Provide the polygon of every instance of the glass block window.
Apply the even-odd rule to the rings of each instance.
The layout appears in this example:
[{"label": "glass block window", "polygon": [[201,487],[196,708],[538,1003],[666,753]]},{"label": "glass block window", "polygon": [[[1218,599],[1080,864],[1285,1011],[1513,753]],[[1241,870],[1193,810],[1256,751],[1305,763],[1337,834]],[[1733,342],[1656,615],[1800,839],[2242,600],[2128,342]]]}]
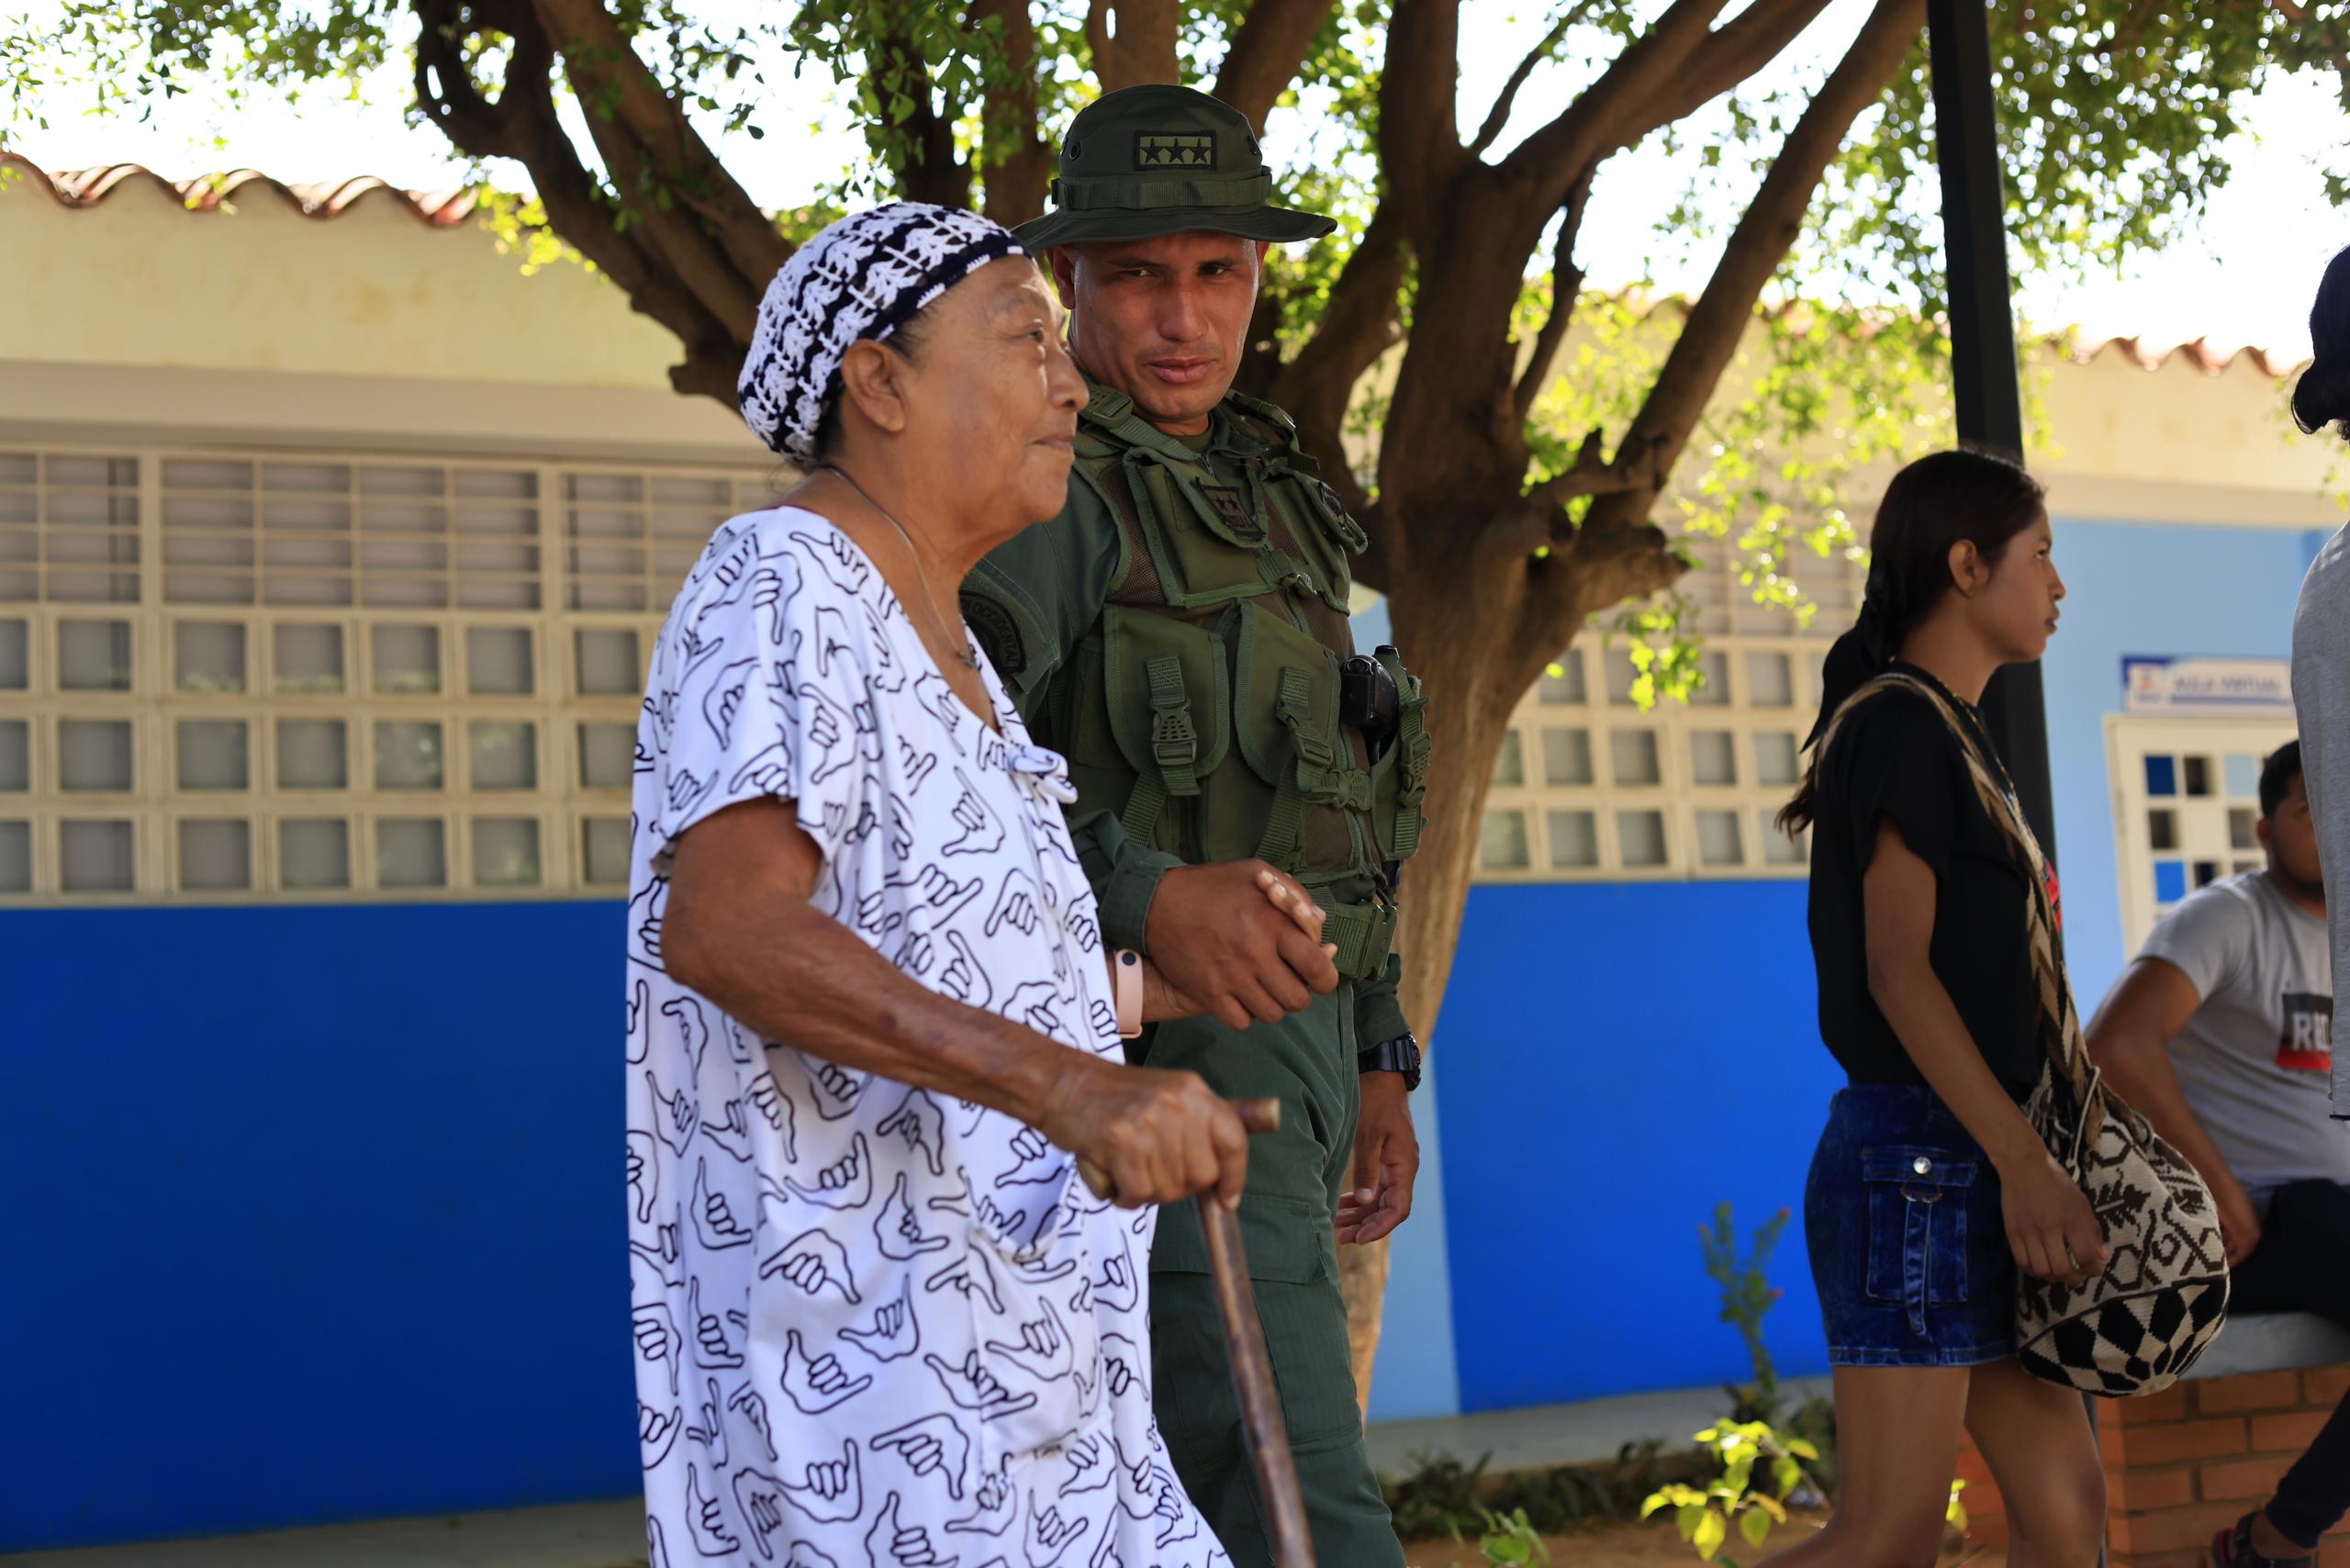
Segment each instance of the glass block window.
[{"label": "glass block window", "polygon": [[[1693,541],[1699,566],[1680,585],[1695,603],[1702,682],[1686,703],[1666,700],[1642,711],[1632,696],[1637,671],[1624,644],[1589,633],[1560,655],[1520,701],[1498,759],[1481,833],[1478,876],[1488,880],[1795,878],[1807,872],[1808,846],[1780,833],[1774,820],[1799,779],[1802,743],[1817,712],[1824,651],[1856,612],[1864,570],[1856,559],[1800,554],[1788,564],[1795,579],[1820,606],[1808,631],[1785,612],[1752,604],[1752,589],[1735,580],[1724,544]],[[2190,782],[2182,763],[2173,790],[2221,789],[2225,768],[2215,761]]]},{"label": "glass block window", "polygon": [[2125,938],[2134,954],[2159,918],[2198,889],[2222,877],[2266,867],[2266,855],[2257,839],[2259,770],[2267,755],[2296,736],[2290,716],[2264,720],[2186,719],[2119,714],[2107,719],[2109,776],[2116,784],[2116,830]]},{"label": "glass block window", "polygon": [[516,461],[173,450],[76,452],[0,448],[0,902],[614,896],[626,887],[634,747],[645,661],[677,585],[721,521],[775,501],[768,470],[637,469]]}]

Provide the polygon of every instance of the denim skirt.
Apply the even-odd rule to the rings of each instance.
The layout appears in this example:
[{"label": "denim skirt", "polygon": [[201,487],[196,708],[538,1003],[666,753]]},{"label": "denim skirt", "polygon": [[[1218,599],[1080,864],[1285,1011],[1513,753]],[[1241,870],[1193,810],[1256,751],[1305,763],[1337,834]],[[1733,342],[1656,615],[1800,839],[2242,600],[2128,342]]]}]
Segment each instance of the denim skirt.
[{"label": "denim skirt", "polygon": [[1895,1085],[1852,1085],[1836,1094],[1809,1172],[1805,1204],[1808,1249],[1832,1366],[1965,1366],[2014,1356],[2017,1268],[2004,1232],[1999,1184],[1990,1160],[1952,1112],[1929,1088]]}]

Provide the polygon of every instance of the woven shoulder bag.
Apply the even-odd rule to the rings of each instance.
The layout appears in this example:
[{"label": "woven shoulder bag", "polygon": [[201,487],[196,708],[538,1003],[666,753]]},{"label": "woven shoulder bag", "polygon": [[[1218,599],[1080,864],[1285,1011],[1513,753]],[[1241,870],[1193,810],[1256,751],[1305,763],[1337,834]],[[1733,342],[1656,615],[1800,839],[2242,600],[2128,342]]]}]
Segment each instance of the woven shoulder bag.
[{"label": "woven shoulder bag", "polygon": [[2183,1375],[2221,1330],[2230,1281],[2214,1201],[2206,1183],[2178,1152],[2155,1134],[2144,1116],[2113,1094],[2088,1057],[2065,969],[2046,862],[2001,765],[1980,746],[1943,691],[1911,676],[1893,672],[1873,679],[1841,708],[1814,754],[1824,756],[1843,717],[1868,697],[1898,688],[1929,700],[1960,744],[1976,793],[1990,821],[2000,830],[2028,886],[2025,902],[2046,1068],[2023,1113],[2053,1155],[2089,1199],[2109,1255],[2106,1270],[2076,1288],[2020,1273],[2017,1309],[2018,1356],[2026,1370],[2045,1380],[2104,1396],[2158,1393]]}]

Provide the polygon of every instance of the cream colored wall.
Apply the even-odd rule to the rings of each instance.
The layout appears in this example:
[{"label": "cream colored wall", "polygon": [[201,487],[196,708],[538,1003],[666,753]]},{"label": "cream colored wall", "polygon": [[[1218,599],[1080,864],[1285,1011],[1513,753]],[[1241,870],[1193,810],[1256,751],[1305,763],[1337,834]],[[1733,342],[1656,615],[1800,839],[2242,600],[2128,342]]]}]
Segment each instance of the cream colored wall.
[{"label": "cream colored wall", "polygon": [[[728,409],[668,389],[676,342],[597,274],[560,263],[527,278],[477,225],[428,229],[388,193],[369,194],[332,220],[305,218],[257,185],[229,212],[190,212],[156,183],[134,178],[95,206],[68,210],[24,178],[0,194],[0,429],[102,440],[127,434],[296,445],[348,442],[355,432],[389,446],[451,450],[585,452],[635,460],[763,456]],[[2302,528],[2332,526],[2341,515],[2323,492],[2340,455],[2328,442],[2294,437],[2283,415],[2284,391],[2246,355],[2213,376],[2179,353],[2151,371],[2110,345],[2083,364],[2051,354],[2043,387],[2052,446],[2034,457],[2061,510],[2073,515]]]},{"label": "cream colored wall", "polygon": [[599,451],[758,459],[764,454],[728,409],[674,394],[666,379],[677,342],[599,276],[564,263],[527,277],[476,224],[429,229],[389,193],[370,193],[333,219],[305,218],[263,187],[249,186],[232,212],[187,210],[163,186],[136,177],[94,206],[67,209],[27,177],[0,190],[0,427],[120,433],[126,429],[296,444],[374,433],[387,444]]},{"label": "cream colored wall", "polygon": [[2328,491],[2341,487],[2346,451],[2333,438],[2301,436],[2289,422],[2287,387],[2244,353],[2213,375],[2180,352],[2149,371],[2120,346],[2108,344],[2084,363],[2055,359],[2043,386],[2050,451],[2034,458],[2054,495],[2074,515],[2295,528],[2336,527],[2344,518]]},{"label": "cream colored wall", "polygon": [[162,186],[134,177],[93,207],[67,209],[27,178],[0,192],[0,297],[39,302],[0,322],[9,357],[56,362],[382,375],[667,389],[666,368],[677,358],[675,338],[648,318],[635,315],[610,285],[576,265],[558,263],[527,278],[479,228],[428,229],[392,194],[373,192],[330,220],[304,217],[259,185],[246,186],[234,213],[187,211]]}]

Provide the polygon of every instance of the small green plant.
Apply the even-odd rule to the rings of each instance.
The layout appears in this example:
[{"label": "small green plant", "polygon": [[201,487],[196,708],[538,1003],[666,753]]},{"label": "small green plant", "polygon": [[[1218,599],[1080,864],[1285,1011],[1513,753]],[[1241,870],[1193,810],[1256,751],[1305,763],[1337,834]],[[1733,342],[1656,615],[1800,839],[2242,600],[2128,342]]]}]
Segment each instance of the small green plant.
[{"label": "small green plant", "polygon": [[[1550,1561],[1550,1552],[1522,1508],[1502,1513],[1480,1506],[1479,1510],[1479,1545],[1487,1568],[1516,1568]],[[1463,1539],[1457,1527],[1453,1534],[1456,1540]]]},{"label": "small green plant", "polygon": [[[1712,1452],[1721,1472],[1701,1487],[1675,1483],[1651,1493],[1641,1508],[1644,1519],[1671,1506],[1682,1537],[1695,1546],[1702,1559],[1712,1562],[1734,1528],[1749,1545],[1759,1549],[1774,1525],[1786,1519],[1785,1499],[1805,1479],[1800,1461],[1818,1458],[1818,1450],[1805,1439],[1778,1437],[1766,1423],[1725,1421],[1696,1434],[1695,1440]],[[1758,1466],[1766,1471],[1766,1484],[1755,1485]],[[1739,1568],[1733,1560],[1724,1558],[1725,1568]]]},{"label": "small green plant", "polygon": [[1695,1448],[1667,1450],[1660,1439],[1623,1444],[1615,1459],[1487,1477],[1485,1458],[1472,1465],[1449,1458],[1416,1456],[1416,1469],[1404,1480],[1382,1482],[1399,1536],[1410,1540],[1439,1538],[1472,1539],[1483,1529],[1487,1509],[1502,1519],[1521,1513],[1538,1535],[1555,1535],[1603,1522],[1636,1520],[1642,1499],[1663,1483],[1698,1481],[1712,1471],[1711,1458]]},{"label": "small green plant", "polygon": [[1484,1510],[1481,1500],[1483,1474],[1490,1454],[1469,1465],[1447,1456],[1414,1455],[1415,1470],[1408,1477],[1387,1487],[1387,1498],[1397,1534],[1405,1540],[1462,1536],[1464,1529],[1473,1529]]},{"label": "small green plant", "polygon": [[[1707,1562],[1715,1560],[1734,1529],[1751,1548],[1761,1549],[1774,1527],[1787,1519],[1786,1500],[1809,1481],[1803,1462],[1819,1460],[1818,1450],[1806,1439],[1776,1434],[1766,1423],[1725,1421],[1695,1435],[1720,1465],[1720,1473],[1702,1486],[1671,1483],[1650,1495],[1641,1509],[1644,1519],[1669,1506],[1674,1509],[1676,1528]],[[1969,1518],[1960,1497],[1966,1482],[1953,1480],[1945,1514],[1946,1524],[1964,1535]],[[1767,1469],[1767,1484],[1757,1486],[1757,1469]],[[1723,1568],[1740,1568],[1735,1559],[1722,1557]]]},{"label": "small green plant", "polygon": [[1736,1405],[1734,1417],[1767,1423],[1775,1419],[1780,1400],[1775,1368],[1762,1333],[1762,1319],[1783,1293],[1770,1285],[1764,1269],[1792,1214],[1785,1206],[1754,1231],[1751,1251],[1741,1258],[1733,1224],[1731,1204],[1727,1199],[1718,1205],[1712,1226],[1697,1227],[1707,1271],[1720,1285],[1722,1305],[1719,1320],[1735,1327],[1746,1345],[1756,1378],[1752,1387],[1729,1389]]}]

